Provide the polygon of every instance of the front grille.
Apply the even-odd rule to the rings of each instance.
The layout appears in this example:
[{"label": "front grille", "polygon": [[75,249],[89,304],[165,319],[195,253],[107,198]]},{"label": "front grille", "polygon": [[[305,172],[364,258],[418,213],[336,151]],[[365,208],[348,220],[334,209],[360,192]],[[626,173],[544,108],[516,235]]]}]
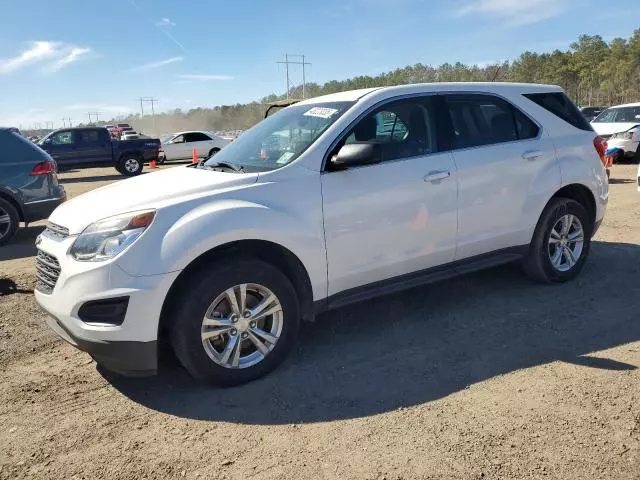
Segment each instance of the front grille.
[{"label": "front grille", "polygon": [[68,228],[61,226],[51,222],[48,222],[45,230],[45,234],[50,237],[58,239],[63,239],[69,236],[69,232]]},{"label": "front grille", "polygon": [[57,259],[41,250],[38,250],[36,258],[36,289],[41,292],[47,294],[52,293],[60,274],[61,269]]}]

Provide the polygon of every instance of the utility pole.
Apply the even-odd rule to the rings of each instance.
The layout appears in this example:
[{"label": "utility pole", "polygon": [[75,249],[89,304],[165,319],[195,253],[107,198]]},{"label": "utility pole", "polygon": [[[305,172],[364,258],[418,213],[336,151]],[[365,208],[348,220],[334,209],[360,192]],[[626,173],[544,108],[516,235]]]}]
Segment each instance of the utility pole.
[{"label": "utility pole", "polygon": [[62,120],[63,124],[63,128],[66,128],[66,120],[63,116]]},{"label": "utility pole", "polygon": [[151,108],[152,114],[154,135],[157,135],[156,121],[155,112],[155,104],[158,103],[158,99],[156,99],[152,97],[140,97],[140,101],[141,109],[142,116],[144,116],[144,112],[143,107],[144,103],[149,103],[151,104]]},{"label": "utility pole", "polygon": [[[302,96],[304,100],[306,93],[306,72],[305,67],[312,64],[304,60],[306,59],[305,55],[297,54],[291,54],[285,53],[285,62],[280,61],[276,63],[281,64],[285,64],[286,70],[286,81],[287,91],[286,98],[289,99],[290,91],[289,65],[302,65]],[[301,61],[290,61],[288,57],[301,58]]]}]

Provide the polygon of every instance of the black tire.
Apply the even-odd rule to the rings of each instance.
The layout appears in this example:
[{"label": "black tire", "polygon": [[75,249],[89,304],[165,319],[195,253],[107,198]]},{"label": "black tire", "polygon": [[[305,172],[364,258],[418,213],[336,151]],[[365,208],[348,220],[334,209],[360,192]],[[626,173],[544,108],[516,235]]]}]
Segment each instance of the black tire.
[{"label": "black tire", "polygon": [[220,153],[220,149],[216,147],[217,148],[212,148],[209,152],[207,158],[208,159],[212,157],[218,153],[219,151]]},{"label": "black tire", "polygon": [[[136,155],[123,155],[120,159],[117,170],[123,175],[129,177],[138,175],[142,172],[144,163],[140,157]],[[135,165],[135,169],[131,168]]]},{"label": "black tire", "polygon": [[[275,368],[287,355],[296,341],[300,323],[299,303],[295,290],[288,278],[274,266],[256,259],[225,260],[213,263],[184,280],[184,289],[177,295],[176,306],[171,314],[170,339],[176,356],[189,373],[195,378],[202,381],[227,386],[242,384],[263,376]],[[243,368],[226,368],[214,362],[206,352],[201,337],[202,324],[205,314],[216,298],[228,289],[240,284],[257,284],[266,287],[277,297],[282,307],[282,328],[280,336],[272,350],[257,364]]]},{"label": "black tire", "polygon": [[[588,257],[590,249],[591,237],[593,230],[593,220],[584,207],[579,203],[573,200],[565,198],[554,198],[546,206],[535,229],[532,241],[529,247],[528,253],[523,262],[523,269],[530,278],[543,283],[559,283],[569,281],[578,275]],[[575,215],[581,223],[583,231],[583,244],[580,256],[575,264],[566,271],[561,271],[554,267],[551,262],[549,240],[552,229],[561,218],[567,214]]]},{"label": "black tire", "polygon": [[[0,246],[7,244],[14,236],[19,226],[20,220],[19,215],[15,207],[8,201],[3,198],[0,198],[0,218],[2,218],[2,223],[0,223]],[[8,216],[8,223],[6,222],[7,218]]]}]

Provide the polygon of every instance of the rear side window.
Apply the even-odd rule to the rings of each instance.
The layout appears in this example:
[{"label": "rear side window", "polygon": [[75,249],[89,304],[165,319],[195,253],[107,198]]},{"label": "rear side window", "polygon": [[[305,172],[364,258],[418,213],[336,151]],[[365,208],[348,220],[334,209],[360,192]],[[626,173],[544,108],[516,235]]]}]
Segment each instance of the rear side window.
[{"label": "rear side window", "polygon": [[101,143],[99,132],[95,130],[84,130],[80,131],[80,135],[81,143],[88,145],[95,145]]},{"label": "rear side window", "polygon": [[446,101],[454,132],[454,148],[465,148],[534,138],[538,135],[539,129],[529,118],[505,100],[489,95],[464,94],[466,95],[448,95]]},{"label": "rear side window", "polygon": [[199,132],[193,132],[191,133],[185,134],[185,142],[189,142],[210,141],[212,139],[210,137],[203,133]]},{"label": "rear side window", "polygon": [[27,139],[18,134],[12,133],[6,130],[0,130],[0,164],[29,162],[30,163],[36,163],[48,160],[49,158],[47,154],[37,146]]},{"label": "rear side window", "polygon": [[549,93],[544,93],[524,94],[524,96],[543,108],[570,124],[579,129],[587,131],[593,131],[592,127],[579,110],[563,92],[551,92]]}]

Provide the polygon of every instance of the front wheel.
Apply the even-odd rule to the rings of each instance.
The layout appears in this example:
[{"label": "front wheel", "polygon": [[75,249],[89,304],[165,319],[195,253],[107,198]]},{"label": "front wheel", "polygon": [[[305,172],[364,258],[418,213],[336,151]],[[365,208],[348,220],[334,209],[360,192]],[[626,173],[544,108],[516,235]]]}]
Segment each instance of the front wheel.
[{"label": "front wheel", "polygon": [[529,250],[523,264],[525,273],[533,279],[545,283],[552,283],[565,282],[574,278],[583,267],[589,254],[593,222],[585,208],[579,203],[573,200],[564,198],[555,198],[550,201],[543,212],[537,224]]},{"label": "front wheel", "polygon": [[117,170],[124,176],[134,176],[138,175],[142,172],[143,166],[143,162],[139,157],[133,156],[123,156],[119,163]]},{"label": "front wheel", "polygon": [[212,157],[217,154],[220,150],[221,149],[217,148],[218,147],[214,148],[209,151],[207,159]]},{"label": "front wheel", "polygon": [[251,259],[217,262],[184,281],[186,288],[177,296],[172,313],[170,334],[174,352],[185,368],[196,378],[203,381],[224,385],[237,385],[261,377],[275,368],[285,357],[295,343],[300,321],[298,300],[292,284],[284,274],[268,263]]}]

